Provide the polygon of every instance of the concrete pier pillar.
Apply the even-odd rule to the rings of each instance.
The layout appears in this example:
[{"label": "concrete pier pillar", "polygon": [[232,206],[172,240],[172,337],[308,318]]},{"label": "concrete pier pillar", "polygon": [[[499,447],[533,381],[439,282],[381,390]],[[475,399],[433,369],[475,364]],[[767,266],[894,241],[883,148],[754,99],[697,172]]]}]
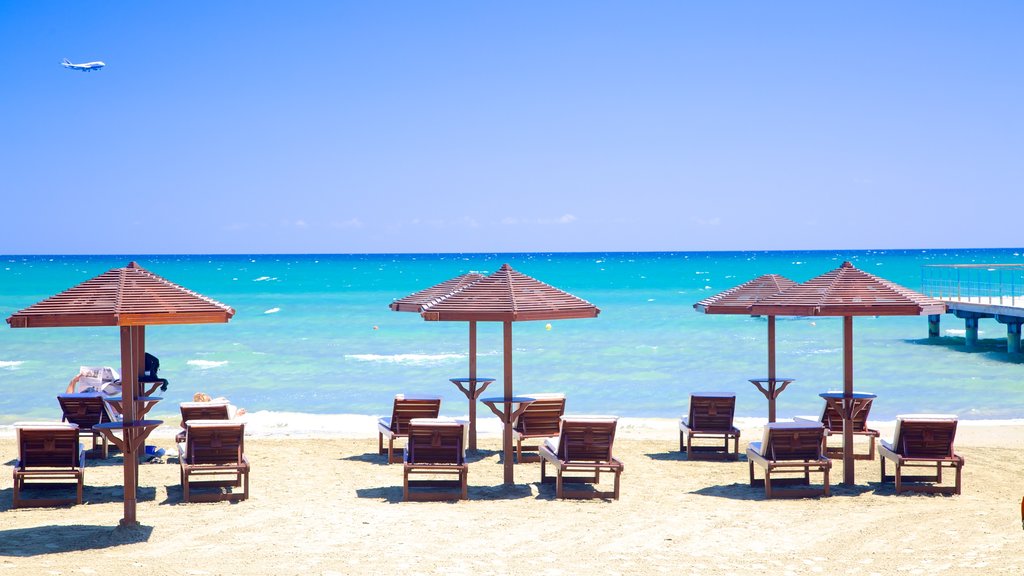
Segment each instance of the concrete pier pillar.
[{"label": "concrete pier pillar", "polygon": [[928,316],[928,338],[938,338],[940,335],[940,321],[941,315],[936,314]]},{"label": "concrete pier pillar", "polygon": [[1022,323],[1007,323],[1007,352],[1011,354],[1021,354],[1021,331]]},{"label": "concrete pier pillar", "polygon": [[965,323],[965,348],[972,349],[976,347],[978,340],[978,333],[979,319],[975,317],[969,317],[964,319]]}]

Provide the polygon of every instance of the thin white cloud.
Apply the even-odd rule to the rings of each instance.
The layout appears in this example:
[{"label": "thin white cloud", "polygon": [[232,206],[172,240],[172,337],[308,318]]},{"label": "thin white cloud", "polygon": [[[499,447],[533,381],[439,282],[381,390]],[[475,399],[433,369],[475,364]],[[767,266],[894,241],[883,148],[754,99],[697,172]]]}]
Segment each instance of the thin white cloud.
[{"label": "thin white cloud", "polygon": [[574,214],[565,214],[559,217],[553,218],[522,219],[511,217],[505,217],[500,222],[504,225],[518,225],[522,224],[531,225],[564,225],[571,224],[579,220]]},{"label": "thin white cloud", "polygon": [[356,218],[351,218],[343,221],[335,221],[331,223],[333,227],[340,229],[362,229],[365,225],[360,219]]}]

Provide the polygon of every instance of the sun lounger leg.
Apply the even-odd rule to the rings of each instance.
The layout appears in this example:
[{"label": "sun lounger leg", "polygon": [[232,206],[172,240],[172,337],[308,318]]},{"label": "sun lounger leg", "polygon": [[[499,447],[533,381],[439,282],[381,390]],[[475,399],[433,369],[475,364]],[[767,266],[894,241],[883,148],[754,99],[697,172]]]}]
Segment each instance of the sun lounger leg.
[{"label": "sun lounger leg", "polygon": [[560,468],[557,473],[556,482],[556,498],[561,499],[563,498],[563,476],[562,471]]},{"label": "sun lounger leg", "polygon": [[940,462],[936,462],[936,482],[942,483],[942,466]]},{"label": "sun lounger leg", "polygon": [[830,467],[825,467],[823,471],[824,479],[823,495],[827,497],[830,496],[830,481],[829,477],[830,473]]},{"label": "sun lounger leg", "polygon": [[772,492],[770,476],[770,467],[765,469],[765,480],[764,478],[766,498],[771,500],[772,496]]}]

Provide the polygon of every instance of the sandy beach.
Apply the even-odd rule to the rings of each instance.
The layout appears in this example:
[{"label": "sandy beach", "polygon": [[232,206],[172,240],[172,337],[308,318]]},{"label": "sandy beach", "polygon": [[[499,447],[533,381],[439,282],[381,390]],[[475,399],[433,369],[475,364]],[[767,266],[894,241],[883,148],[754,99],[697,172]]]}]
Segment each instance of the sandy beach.
[{"label": "sandy beach", "polygon": [[[1024,487],[1019,471],[1024,467],[1024,423],[961,422],[957,449],[965,458],[962,496],[895,495],[891,484],[879,486],[879,461],[858,461],[856,487],[834,486],[832,498],[765,501],[763,490],[747,485],[747,462],[688,461],[679,451],[674,420],[623,420],[615,454],[626,463],[620,501],[555,501],[553,485],[539,485],[539,464],[517,465],[515,486],[503,487],[497,431],[484,425],[479,453],[471,456],[469,500],[455,503],[402,503],[401,465],[385,465],[370,429],[298,434],[281,426],[266,427],[267,417],[256,414],[246,448],[253,467],[249,501],[182,504],[177,462],[170,451],[163,463],[142,464],[137,530],[114,530],[122,513],[120,456],[87,462],[85,504],[71,507],[11,510],[11,473],[0,479],[0,572],[8,574],[390,574],[742,574],[1019,574],[1024,572],[1024,544],[1018,508]],[[15,455],[13,436],[6,429],[0,445],[8,469]],[[760,435],[760,422],[743,421],[741,447]],[[173,427],[158,430],[152,443],[171,449]],[[892,434],[892,423],[876,423],[884,438]],[[842,479],[841,461],[832,473],[833,484]]]}]

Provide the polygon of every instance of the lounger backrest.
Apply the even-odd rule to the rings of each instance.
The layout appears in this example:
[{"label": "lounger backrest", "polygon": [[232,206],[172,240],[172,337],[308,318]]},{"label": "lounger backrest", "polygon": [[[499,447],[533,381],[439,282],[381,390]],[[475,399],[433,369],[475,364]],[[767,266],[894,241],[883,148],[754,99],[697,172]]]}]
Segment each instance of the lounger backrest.
[{"label": "lounger backrest", "polygon": [[16,425],[19,448],[19,468],[69,468],[81,466],[80,453],[79,430],[76,424],[59,424],[53,425],[30,424],[26,425]]},{"label": "lounger backrest", "polygon": [[776,422],[765,425],[761,455],[772,461],[799,460],[816,460],[823,457],[822,446],[825,430],[821,424],[809,422]]},{"label": "lounger backrest", "polygon": [[612,452],[617,422],[617,417],[591,417],[563,416],[561,420],[561,427],[558,443],[558,456],[561,461],[611,462],[613,456]]},{"label": "lounger backrest", "polygon": [[57,398],[63,412],[63,420],[77,425],[82,429],[90,429],[95,425],[100,423],[111,422],[106,404],[101,393],[71,393],[58,395]]},{"label": "lounger backrest", "polygon": [[954,442],[957,425],[957,417],[950,415],[907,415],[898,417],[894,436],[894,446],[902,456],[909,458],[945,458],[954,456]]},{"label": "lounger backrest", "polygon": [[515,430],[521,433],[535,436],[544,435],[553,437],[559,434],[561,417],[564,413],[566,400],[564,394],[527,394],[523,395],[536,399],[533,403],[529,404],[516,421]]},{"label": "lounger backrest", "polygon": [[182,419],[181,426],[185,427],[187,422],[194,420],[229,420],[229,406],[227,402],[184,402],[179,405]]},{"label": "lounger backrest", "polygon": [[701,430],[730,430],[733,426],[735,407],[735,395],[728,393],[718,393],[706,392],[691,394],[690,401],[688,422],[691,428]]},{"label": "lounger backrest", "polygon": [[236,464],[241,463],[244,452],[244,423],[236,420],[191,420],[186,425],[186,443],[185,456],[190,464]]},{"label": "lounger backrest", "polygon": [[408,454],[408,462],[415,464],[429,463],[452,464],[460,464],[464,463],[463,441],[464,433],[463,424],[454,420],[430,418],[416,418],[410,422],[407,448]]},{"label": "lounger backrest", "polygon": [[[871,406],[873,402],[873,398],[856,398],[854,401],[854,409],[853,430],[856,432],[862,432],[867,430],[867,421]],[[841,432],[843,429],[843,418],[839,411],[830,402],[825,402],[820,420],[823,425],[831,432]]]},{"label": "lounger backrest", "polygon": [[437,418],[440,410],[441,397],[432,396],[416,396],[396,395],[393,408],[393,414],[391,420],[391,429],[396,435],[408,435],[409,421],[414,418]]}]

